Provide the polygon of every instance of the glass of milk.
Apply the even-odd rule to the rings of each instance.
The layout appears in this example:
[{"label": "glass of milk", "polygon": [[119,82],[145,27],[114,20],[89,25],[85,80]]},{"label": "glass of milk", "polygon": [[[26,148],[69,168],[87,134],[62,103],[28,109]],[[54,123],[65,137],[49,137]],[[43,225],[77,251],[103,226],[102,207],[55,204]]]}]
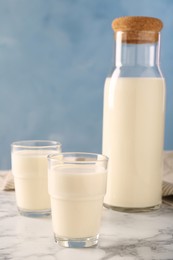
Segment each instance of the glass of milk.
[{"label": "glass of milk", "polygon": [[106,191],[107,169],[108,158],[103,155],[87,153],[73,152],[69,153],[53,154],[48,156],[49,167],[48,176],[48,189],[51,201],[51,210],[53,229],[55,240],[59,245],[66,247],[79,247],[77,248],[89,247],[97,244],[99,236],[99,229],[101,218],[103,199]]},{"label": "glass of milk", "polygon": [[19,213],[24,216],[33,217],[40,217],[45,216],[50,214],[50,198],[48,192],[48,167],[47,158],[48,154],[53,153],[61,153],[61,145],[59,142],[46,140],[29,140],[27,141],[20,141],[12,143],[11,147],[12,155],[11,153],[12,163],[12,172],[14,176],[15,189],[17,205]]}]

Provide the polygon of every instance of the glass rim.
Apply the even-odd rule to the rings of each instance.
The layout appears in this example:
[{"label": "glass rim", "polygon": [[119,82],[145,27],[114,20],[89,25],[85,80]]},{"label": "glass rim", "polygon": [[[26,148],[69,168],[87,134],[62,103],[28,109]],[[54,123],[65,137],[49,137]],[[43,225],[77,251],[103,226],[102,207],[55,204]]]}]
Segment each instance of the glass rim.
[{"label": "glass rim", "polygon": [[[65,156],[67,157],[63,157],[63,162],[68,163],[77,163],[81,164],[85,163],[92,163],[108,161],[108,157],[106,155],[97,153],[81,152],[63,152],[59,153],[55,153],[49,154],[47,158],[48,158],[49,161],[58,161],[58,158],[62,158],[60,157]],[[68,158],[74,158],[72,159],[79,158],[86,158],[86,160],[68,160]],[[95,158],[95,160],[91,160],[91,158]],[[89,157],[90,155],[90,159]]]},{"label": "glass rim", "polygon": [[[24,148],[31,149],[29,148],[36,149],[40,149],[57,147],[61,148],[61,146],[62,146],[60,142],[52,140],[23,140],[19,141],[16,141],[11,144],[11,147],[20,148]],[[40,145],[37,145],[38,144]]]}]

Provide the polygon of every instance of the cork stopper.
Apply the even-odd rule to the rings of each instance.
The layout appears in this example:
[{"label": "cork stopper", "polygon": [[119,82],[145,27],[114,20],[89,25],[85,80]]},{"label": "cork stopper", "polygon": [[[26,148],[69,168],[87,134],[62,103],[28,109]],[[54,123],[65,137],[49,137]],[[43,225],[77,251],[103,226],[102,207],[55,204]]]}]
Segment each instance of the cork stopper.
[{"label": "cork stopper", "polygon": [[127,17],[122,17],[115,19],[112,23],[112,27],[115,32],[124,32],[123,36],[122,38],[123,42],[130,43],[153,43],[158,41],[158,35],[161,30],[163,26],[163,24],[161,20],[157,18],[140,16],[125,16]]}]

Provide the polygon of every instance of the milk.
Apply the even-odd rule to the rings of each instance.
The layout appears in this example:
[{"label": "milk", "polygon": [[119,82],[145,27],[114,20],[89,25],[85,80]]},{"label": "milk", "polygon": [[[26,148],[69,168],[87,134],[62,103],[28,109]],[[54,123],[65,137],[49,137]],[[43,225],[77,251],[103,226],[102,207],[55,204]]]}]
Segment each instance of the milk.
[{"label": "milk", "polygon": [[18,151],[12,153],[12,170],[14,177],[16,197],[18,208],[31,211],[37,210],[41,210],[50,209],[50,199],[48,193],[48,178],[47,173],[48,169],[47,162],[47,155],[51,153],[51,150],[47,151],[43,151],[39,150],[34,151],[30,150],[31,151]]},{"label": "milk", "polygon": [[103,167],[97,168],[87,166],[83,167],[78,166],[74,166],[73,168],[66,166],[53,167],[55,168],[49,173],[49,183],[48,183],[50,198],[51,196],[52,220],[54,233],[59,237],[74,238],[79,238],[92,237],[97,235],[99,230],[103,199],[105,193],[106,185],[106,172]]},{"label": "milk", "polygon": [[164,110],[165,84],[164,80],[160,78],[123,78],[113,79],[107,78],[105,83],[104,102],[103,140],[103,153],[109,157],[108,174],[107,191],[104,202],[105,204],[113,207],[128,208],[141,208],[152,207],[161,203],[162,166],[162,156],[164,129]]}]

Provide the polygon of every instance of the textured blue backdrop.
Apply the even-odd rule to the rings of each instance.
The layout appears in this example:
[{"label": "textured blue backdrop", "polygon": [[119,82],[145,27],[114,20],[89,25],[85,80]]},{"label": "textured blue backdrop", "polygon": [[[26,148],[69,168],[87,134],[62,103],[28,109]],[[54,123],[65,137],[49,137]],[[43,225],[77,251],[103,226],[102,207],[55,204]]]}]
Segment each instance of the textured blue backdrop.
[{"label": "textured blue backdrop", "polygon": [[113,33],[111,27],[112,20],[117,17],[127,15],[137,15],[154,16],[162,19],[164,23],[164,29],[162,33],[161,66],[167,82],[167,93],[165,143],[165,149],[173,149],[173,105],[172,101],[173,91],[173,0],[147,0],[143,1],[135,0],[49,0],[0,0],[0,169],[8,169],[10,165],[10,145],[12,141],[24,139],[56,139],[63,143],[63,151],[82,151],[101,152],[103,90],[104,80],[111,69],[113,58]]}]

